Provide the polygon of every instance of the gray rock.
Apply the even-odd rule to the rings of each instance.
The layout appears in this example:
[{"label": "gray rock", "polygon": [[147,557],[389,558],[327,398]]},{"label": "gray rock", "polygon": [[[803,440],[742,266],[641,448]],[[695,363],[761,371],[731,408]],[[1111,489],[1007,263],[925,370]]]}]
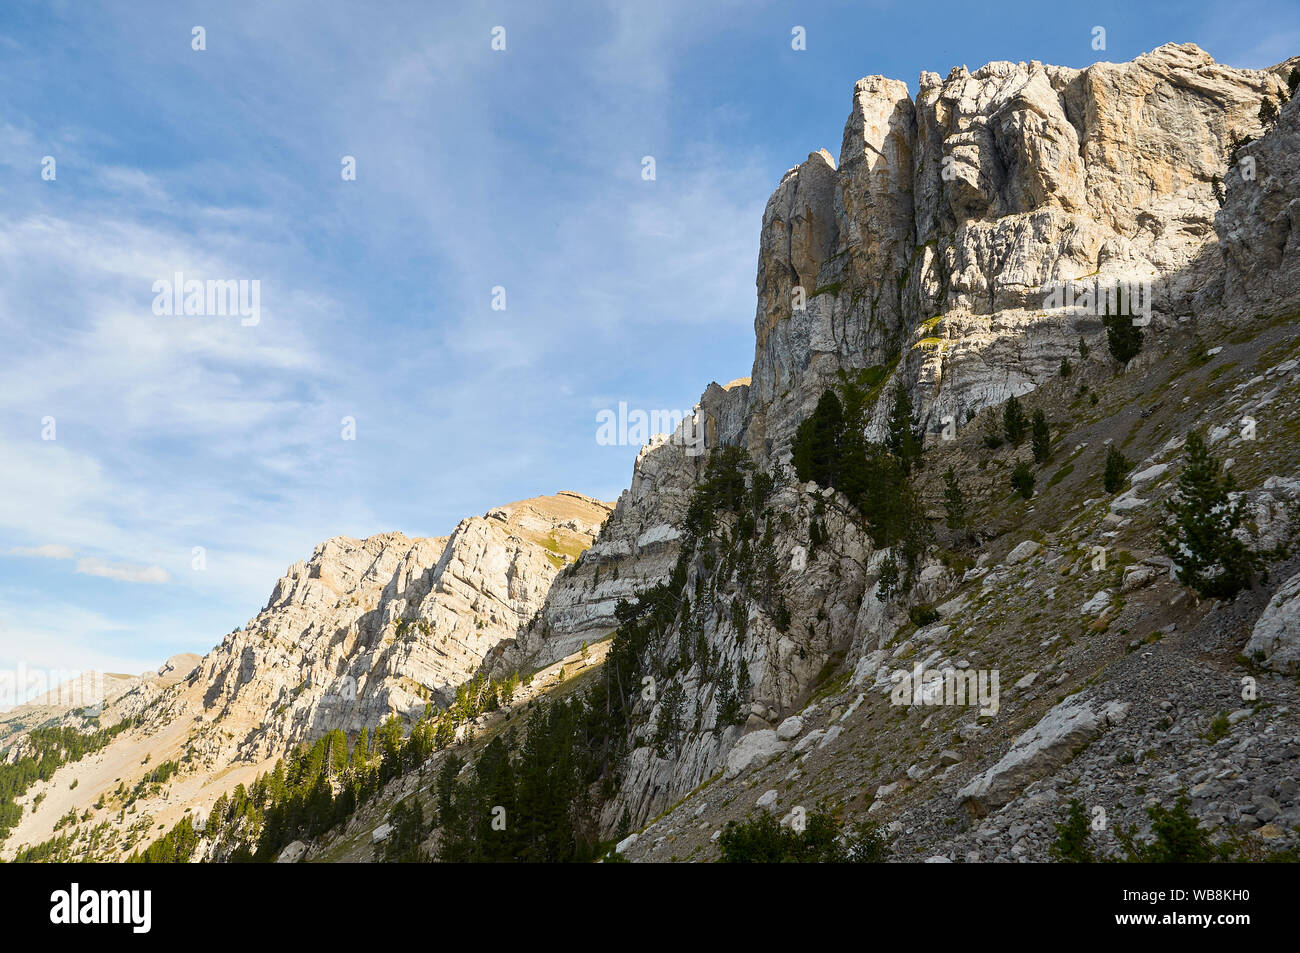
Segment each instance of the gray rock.
[{"label": "gray rock", "polygon": [[1300,672],[1300,573],[1296,573],[1279,587],[1256,623],[1245,648],[1245,654],[1249,657],[1262,659],[1265,666],[1290,675]]},{"label": "gray rock", "polygon": [[786,744],[778,739],[774,730],[764,729],[746,735],[727,753],[725,765],[725,779],[731,780],[752,767],[760,766],[786,750]]},{"label": "gray rock", "polygon": [[1036,541],[1032,540],[1024,540],[1008,553],[1005,562],[1009,565],[1016,565],[1025,561],[1032,557],[1042,549],[1042,545]]},{"label": "gray rock", "polygon": [[803,729],[803,719],[797,715],[792,715],[783,720],[776,729],[777,738],[782,741],[790,741],[799,735]]},{"label": "gray rock", "polygon": [[1068,698],[1047,712],[1036,725],[1017,738],[1008,752],[997,764],[974,778],[958,792],[958,801],[975,817],[982,816],[992,809],[1006,804],[1031,782],[1043,777],[1064,764],[1110,725],[1123,717],[1129,706],[1127,702],[1094,703],[1081,694]]}]

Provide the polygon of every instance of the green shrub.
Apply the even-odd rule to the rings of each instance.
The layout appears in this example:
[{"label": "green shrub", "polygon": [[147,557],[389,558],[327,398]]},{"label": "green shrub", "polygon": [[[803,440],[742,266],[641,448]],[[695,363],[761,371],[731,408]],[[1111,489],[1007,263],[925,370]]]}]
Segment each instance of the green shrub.
[{"label": "green shrub", "polygon": [[1066,820],[1055,825],[1056,838],[1049,848],[1050,857],[1059,862],[1076,863],[1092,863],[1095,859],[1089,843],[1090,833],[1088,814],[1082,802],[1076,798],[1070,801]]},{"label": "green shrub", "polygon": [[1102,323],[1106,326],[1108,347],[1113,357],[1122,365],[1126,365],[1140,352],[1143,341],[1143,331],[1135,325],[1131,305],[1131,300],[1125,301],[1122,293],[1113,310],[1108,299]]},{"label": "green shrub", "polygon": [[881,561],[876,594],[877,600],[885,604],[899,592],[899,567],[891,552]]},{"label": "green shrub", "polygon": [[724,863],[881,863],[888,857],[888,844],[872,822],[857,824],[852,831],[842,834],[833,816],[823,811],[813,811],[807,815],[804,830],[800,832],[780,825],[776,818],[765,812],[745,820],[728,822],[719,836],[719,845]]},{"label": "green shrub", "polygon": [[1003,410],[1003,429],[1006,440],[1017,447],[1023,440],[1029,425],[1017,397],[1013,394],[1007,401]]},{"label": "green shrub", "polygon": [[1188,810],[1189,802],[1184,794],[1179,797],[1173,809],[1169,810],[1158,804],[1148,807],[1147,812],[1152,821],[1152,840],[1146,841],[1138,840],[1135,826],[1116,831],[1116,836],[1124,850],[1128,862],[1147,863],[1202,863],[1228,859],[1229,850],[1227,846],[1215,847],[1209,840],[1210,831],[1200,827],[1197,820]]},{"label": "green shrub", "polygon": [[1021,461],[1016,464],[1011,476],[1011,485],[1014,491],[1025,499],[1032,497],[1034,490],[1034,478],[1031,470],[1027,463]]},{"label": "green shrub", "polygon": [[1035,463],[1040,466],[1046,463],[1050,456],[1050,430],[1044,413],[1041,409],[1035,411],[1032,418],[1031,431],[1031,447]]},{"label": "green shrub", "polygon": [[909,620],[919,628],[923,627],[939,620],[940,615],[936,609],[930,604],[919,604],[909,609]]}]

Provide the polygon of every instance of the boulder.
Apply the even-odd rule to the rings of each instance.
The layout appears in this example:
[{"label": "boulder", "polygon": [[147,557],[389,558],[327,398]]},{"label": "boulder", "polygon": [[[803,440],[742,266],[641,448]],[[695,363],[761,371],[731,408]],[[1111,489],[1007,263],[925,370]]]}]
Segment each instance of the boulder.
[{"label": "boulder", "polygon": [[1036,554],[1042,549],[1042,545],[1036,541],[1032,540],[1024,540],[1008,553],[1005,562],[1009,565],[1016,565],[1027,560]]},{"label": "boulder", "polygon": [[731,780],[753,767],[761,766],[787,749],[787,745],[777,737],[776,731],[769,729],[763,729],[746,734],[726,755],[724,774],[727,780]]},{"label": "boulder", "polygon": [[803,729],[803,719],[797,715],[792,715],[783,720],[778,726],[776,730],[777,738],[782,741],[790,741],[799,735]]},{"label": "boulder", "polygon": [[1006,755],[990,768],[974,778],[957,793],[958,801],[974,817],[979,817],[1009,802],[1031,783],[1053,772],[1067,762],[1109,726],[1123,720],[1129,703],[1114,701],[1102,705],[1080,695],[1068,698],[1049,710],[1036,725],[1018,737]]},{"label": "boulder", "polygon": [[1295,573],[1277,590],[1256,623],[1245,648],[1246,657],[1260,659],[1266,667],[1288,674],[1300,672],[1300,573]]},{"label": "boulder", "polygon": [[296,863],[300,862],[307,852],[308,848],[307,844],[299,840],[295,840],[284,847],[276,859],[275,863]]},{"label": "boulder", "polygon": [[1083,615],[1094,616],[1100,614],[1108,608],[1111,603],[1111,594],[1109,590],[1101,590],[1081,606],[1079,611]]}]

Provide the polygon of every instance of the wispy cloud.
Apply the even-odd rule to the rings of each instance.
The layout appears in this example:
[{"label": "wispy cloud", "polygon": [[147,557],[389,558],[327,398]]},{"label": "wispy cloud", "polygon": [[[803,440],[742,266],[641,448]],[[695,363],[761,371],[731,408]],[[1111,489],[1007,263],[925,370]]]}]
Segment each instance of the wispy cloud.
[{"label": "wispy cloud", "polygon": [[132,583],[166,583],[169,577],[166,571],[157,566],[138,566],[108,562],[95,558],[78,559],[77,572],[87,575],[96,576]]},{"label": "wispy cloud", "polygon": [[75,558],[76,552],[69,547],[51,544],[34,547],[17,547],[7,551],[10,555],[49,559],[68,560]]}]

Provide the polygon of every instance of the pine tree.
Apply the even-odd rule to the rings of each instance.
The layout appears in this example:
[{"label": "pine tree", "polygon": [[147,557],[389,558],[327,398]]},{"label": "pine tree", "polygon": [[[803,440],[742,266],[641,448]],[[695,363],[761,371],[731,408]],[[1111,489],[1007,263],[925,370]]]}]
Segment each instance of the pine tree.
[{"label": "pine tree", "polygon": [[1035,411],[1032,418],[1031,437],[1031,444],[1033,456],[1036,464],[1041,466],[1047,462],[1050,456],[1050,430],[1042,409]]},{"label": "pine tree", "polygon": [[437,784],[437,822],[441,835],[440,840],[439,859],[449,863],[464,862],[470,859],[470,838],[464,813],[464,799],[457,779],[464,765],[464,761],[452,752],[445,758],[439,772]]},{"label": "pine tree", "polygon": [[720,728],[736,724],[740,721],[740,707],[739,696],[735,686],[735,680],[730,660],[724,660],[719,671],[718,684],[717,721]]},{"label": "pine tree", "polygon": [[899,568],[891,552],[880,563],[876,598],[882,603],[887,603],[899,590]]},{"label": "pine tree", "polygon": [[1009,398],[1004,407],[1003,414],[1003,430],[1007,441],[1017,446],[1022,442],[1028,427],[1027,421],[1017,397],[1013,394]]},{"label": "pine tree", "polygon": [[1059,375],[1063,378],[1068,378],[1072,372],[1072,367],[1070,362],[1068,356],[1063,356],[1059,368]]},{"label": "pine tree", "polygon": [[1277,106],[1271,97],[1266,97],[1262,100],[1258,115],[1259,121],[1266,127],[1272,125],[1276,120],[1278,116],[1278,110]]},{"label": "pine tree", "polygon": [[364,770],[369,760],[369,733],[367,727],[362,727],[352,752],[351,765],[354,770]]},{"label": "pine tree", "polygon": [[384,844],[382,854],[384,861],[402,863],[421,862],[427,859],[420,845],[426,832],[422,806],[419,797],[412,797],[396,806],[391,813],[389,820],[393,828],[388,839]]},{"label": "pine tree", "polygon": [[1089,844],[1090,831],[1088,817],[1085,806],[1076,798],[1070,801],[1066,820],[1055,825],[1056,840],[1049,846],[1049,853],[1054,861],[1070,863],[1092,863],[1095,859]]},{"label": "pine tree", "polygon": [[1232,476],[1223,472],[1219,460],[1210,453],[1200,432],[1188,434],[1185,450],[1186,463],[1178,478],[1175,494],[1164,504],[1171,521],[1162,529],[1161,539],[1163,552],[1177,565],[1177,579],[1201,595],[1230,599],[1243,589],[1252,587],[1254,574],[1264,567],[1261,557],[1234,535],[1245,518],[1243,499],[1231,500],[1235,485]]},{"label": "pine tree", "polygon": [[821,397],[813,414],[798,426],[793,446],[793,461],[798,478],[805,482],[815,482],[824,487],[838,486],[840,448],[844,430],[844,410],[833,390],[827,389]]},{"label": "pine tree", "polygon": [[916,431],[912,416],[913,411],[910,393],[906,387],[900,383],[895,390],[894,400],[887,424],[885,442],[886,448],[900,461],[904,474],[909,475],[921,452],[921,440]]},{"label": "pine tree", "polygon": [[1001,428],[995,415],[991,413],[985,417],[985,422],[983,426],[983,443],[986,448],[994,450],[1002,446],[1004,439]]},{"label": "pine tree", "polygon": [[1151,821],[1152,841],[1139,841],[1136,825],[1115,829],[1116,838],[1125,852],[1127,861],[1134,863],[1204,863],[1226,859],[1230,849],[1227,844],[1214,845],[1210,839],[1210,830],[1201,827],[1198,818],[1189,811],[1190,802],[1186,795],[1180,795],[1171,811],[1156,803],[1146,809]]},{"label": "pine tree", "polygon": [[910,485],[904,485],[901,494],[902,531],[899,535],[900,548],[907,570],[906,588],[910,591],[912,581],[916,578],[921,561],[933,540],[933,529],[928,519],[922,499],[916,489]]},{"label": "pine tree", "polygon": [[455,729],[452,718],[449,714],[444,713],[437,721],[433,739],[433,743],[436,750],[443,750],[451,746],[455,739]]},{"label": "pine tree", "polygon": [[1123,486],[1125,478],[1131,467],[1130,461],[1113,444],[1108,447],[1104,466],[1103,483],[1105,491],[1112,494],[1118,492]]},{"label": "pine tree", "polygon": [[329,764],[331,777],[340,777],[346,772],[348,761],[348,752],[346,736],[341,730],[334,730],[328,735],[329,743],[330,760]]},{"label": "pine tree", "polygon": [[1134,324],[1134,316],[1131,309],[1131,299],[1117,301],[1113,309],[1108,296],[1103,322],[1107,330],[1107,343],[1112,356],[1122,365],[1126,365],[1140,352],[1143,341],[1143,331]]}]

